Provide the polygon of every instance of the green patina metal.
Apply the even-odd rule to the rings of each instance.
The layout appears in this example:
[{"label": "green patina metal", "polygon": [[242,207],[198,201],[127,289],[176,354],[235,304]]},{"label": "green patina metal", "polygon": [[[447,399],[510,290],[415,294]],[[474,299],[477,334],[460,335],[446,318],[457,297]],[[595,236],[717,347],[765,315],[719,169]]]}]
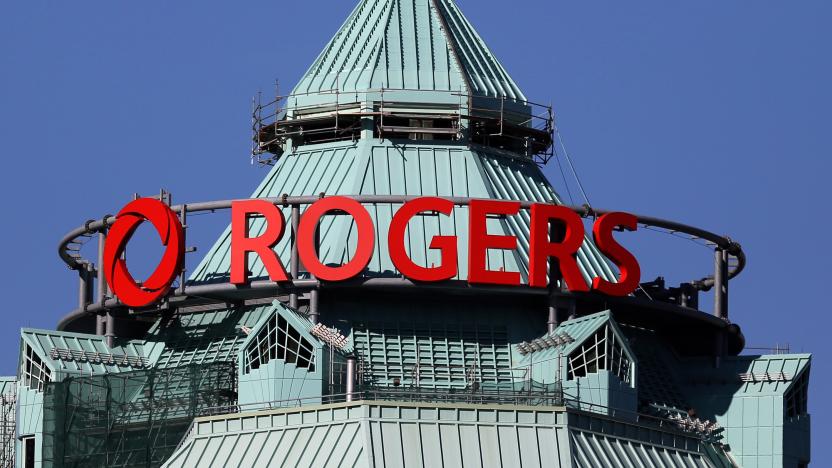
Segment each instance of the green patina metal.
[{"label": "green patina metal", "polygon": [[[265,408],[274,403],[301,399],[308,402],[319,401],[327,394],[345,392],[342,386],[336,389],[331,388],[331,367],[345,361],[340,350],[334,354],[328,352],[330,347],[311,334],[312,324],[307,317],[294,311],[275,301],[270,308],[270,313],[264,316],[242,345],[238,360],[240,393],[239,404],[247,406],[262,404]],[[341,375],[344,370],[339,367],[337,375]]]},{"label": "green patina metal", "polygon": [[[298,309],[287,308],[283,295],[270,303],[229,303],[221,310],[177,310],[174,303],[149,326],[109,347],[104,337],[89,334],[23,329],[18,377],[0,380],[4,411],[3,456],[22,464],[25,445],[34,440],[35,466],[466,466],[799,467],[809,459],[809,418],[806,404],[811,355],[721,356],[717,367],[713,356],[679,356],[671,333],[645,328],[635,312],[575,307],[575,316],[548,333],[543,299],[482,294],[413,293],[321,288],[316,297],[320,325],[310,320],[311,295],[300,297]],[[452,0],[363,0],[289,95],[277,100],[273,120],[256,129],[257,150],[273,152],[272,167],[252,197],[339,195],[395,195],[465,197],[562,203],[535,158],[548,148],[547,130],[534,129],[535,110]],[[416,263],[426,267],[441,261],[437,251],[426,248],[434,235],[454,235],[467,246],[467,207],[457,207],[452,216],[418,216],[410,223],[405,248]],[[517,251],[489,251],[488,269],[516,271],[528,280],[530,218],[524,214],[488,221],[488,233],[516,236]],[[356,248],[355,226],[348,216],[327,216],[320,226],[320,257],[324,263],[342,264]],[[368,207],[376,227],[376,249],[363,278],[399,277],[387,251],[387,227],[398,205],[378,203]],[[226,229],[190,276],[190,285],[228,282],[231,231]],[[588,238],[576,256],[584,279],[615,279],[616,273]],[[291,254],[287,238],[273,248],[288,266]],[[460,248],[457,279],[467,278],[467,253]],[[258,257],[249,263],[255,279],[268,277]],[[348,366],[355,359],[354,394],[347,395]],[[252,236],[263,232],[263,220],[252,220]],[[515,132],[512,140],[503,134],[503,126]],[[12,416],[16,434],[8,434]]]},{"label": "green patina metal", "polygon": [[709,449],[698,439],[661,428],[645,429],[633,424],[561,407],[544,408],[506,405],[425,404],[366,401],[354,404],[338,404],[269,412],[247,413],[196,420],[183,444],[165,465],[169,467],[194,466],[212,463],[248,467],[274,463],[286,466],[378,466],[397,467],[412,466],[539,467],[545,466],[572,467],[628,466],[641,467],[665,466],[680,467],[731,467],[724,454]]},{"label": "green patina metal", "polygon": [[[282,156],[261,185],[253,194],[254,198],[310,195],[412,195],[515,199],[560,203],[559,198],[534,162],[504,157],[486,148],[476,150],[460,145],[398,145],[392,141],[361,141],[354,143],[343,143],[314,147],[304,147]],[[433,235],[457,235],[462,246],[467,245],[467,207],[457,207],[452,217],[438,216],[415,219],[409,231],[407,249],[416,263],[426,266],[440,262],[439,253],[427,247]],[[514,235],[519,239],[517,253],[491,251],[488,258],[489,269],[519,271],[525,280],[528,273],[529,215],[524,213],[501,220],[489,220],[489,233]],[[346,217],[326,217],[321,224],[321,258],[324,263],[340,263],[354,252],[356,237],[353,219]],[[377,226],[375,252],[365,274],[371,277],[397,275],[386,246],[387,227],[398,205],[377,204],[370,213]],[[191,277],[193,283],[228,280],[230,268],[230,227],[204,258]],[[596,277],[614,280],[615,274],[592,242],[586,241],[578,254],[579,266],[586,280]],[[275,248],[282,260],[288,264],[290,254],[289,239],[283,239]],[[467,253],[461,248],[458,260],[459,278],[467,278]],[[250,269],[254,278],[267,276],[259,259],[252,256]],[[261,234],[264,227],[263,221],[254,220],[251,235]],[[284,208],[284,216],[290,217],[290,208]]]},{"label": "green patina metal", "polygon": [[421,90],[460,91],[477,95],[525,100],[525,96],[492,53],[452,0],[413,0],[391,1],[367,0],[360,3],[297,85],[293,93],[313,93],[337,89],[342,92],[361,91],[384,88],[408,90]]},{"label": "green patina metal", "polygon": [[726,358],[720,368],[706,373],[702,364],[682,366],[690,385],[688,397],[701,416],[714,419],[725,428],[725,439],[730,446],[730,451],[742,466],[795,466],[809,454],[810,418],[807,409],[808,384],[811,358],[808,354],[788,355],[739,356]]}]

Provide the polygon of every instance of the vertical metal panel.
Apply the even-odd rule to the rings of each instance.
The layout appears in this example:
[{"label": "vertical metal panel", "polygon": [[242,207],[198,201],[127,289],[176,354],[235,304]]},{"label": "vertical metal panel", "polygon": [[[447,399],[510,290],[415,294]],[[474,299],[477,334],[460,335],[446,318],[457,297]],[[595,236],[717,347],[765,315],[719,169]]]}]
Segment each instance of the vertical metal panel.
[{"label": "vertical metal panel", "polygon": [[[418,90],[462,91],[471,83],[471,92],[480,95],[524,100],[523,94],[455,4],[449,0],[366,0],[359,4],[335,36],[327,45],[295,88],[292,94],[327,91],[336,88],[343,92],[385,88],[400,88]],[[303,97],[297,101],[303,105]]]},{"label": "vertical metal panel", "polygon": [[[559,202],[557,197],[535,164],[499,157],[480,150],[474,151],[454,146],[398,146],[380,142],[374,144],[335,144],[290,154],[282,157],[253,197],[277,197],[285,193],[292,195],[339,194],[410,195],[478,197],[530,200],[544,202]],[[467,209],[459,206],[452,217],[440,216],[419,216],[408,229],[407,246],[415,261],[423,266],[438,265],[440,260],[438,251],[428,248],[429,240],[436,235],[456,235],[459,239],[459,278],[467,277]],[[518,238],[518,252],[489,251],[488,267],[495,270],[517,271],[527,277],[530,221],[527,211],[519,215],[502,220],[489,220],[489,232],[493,234],[513,235]],[[356,236],[352,220],[346,216],[327,216],[321,224],[321,258],[326,263],[339,263],[348,260],[355,248]],[[375,252],[368,268],[371,274],[388,274],[395,271],[387,251],[387,227],[398,205],[381,204],[367,207],[377,226]],[[228,277],[230,267],[230,231],[228,228],[193,273],[191,282],[209,281]],[[615,276],[597,249],[587,240],[579,255],[579,265],[587,281],[597,275],[613,281]],[[288,235],[274,248],[286,265],[292,259]],[[254,277],[266,277],[263,263],[253,254],[250,268]],[[264,220],[255,220],[252,224],[252,235],[258,235],[264,228]],[[290,208],[283,209],[285,218],[291,217]]]},{"label": "vertical metal panel", "polygon": [[617,467],[631,466],[639,468],[668,467],[697,467],[708,468],[716,466],[703,454],[684,450],[671,446],[662,445],[659,441],[640,441],[629,440],[618,437],[577,430],[570,430],[573,453],[573,461],[576,468]]},{"label": "vertical metal panel", "polygon": [[[383,406],[368,405],[349,407],[362,411],[338,413],[342,416],[332,421],[333,410],[325,407],[272,413],[288,418],[269,418],[253,413],[210,418],[196,422],[199,430],[193,432],[165,466],[208,466],[225,463],[237,466],[356,466],[401,467],[470,466],[474,467],[565,466],[558,448],[568,450],[568,446],[559,446],[561,437],[567,437],[565,427],[553,424],[556,418],[540,418],[535,415],[552,414],[551,410],[512,409],[487,407],[466,409],[462,412],[449,408],[434,408],[429,406],[391,403]],[[360,429],[362,419],[369,424],[369,432],[365,434]],[[253,426],[245,422],[255,418],[262,423]]]}]

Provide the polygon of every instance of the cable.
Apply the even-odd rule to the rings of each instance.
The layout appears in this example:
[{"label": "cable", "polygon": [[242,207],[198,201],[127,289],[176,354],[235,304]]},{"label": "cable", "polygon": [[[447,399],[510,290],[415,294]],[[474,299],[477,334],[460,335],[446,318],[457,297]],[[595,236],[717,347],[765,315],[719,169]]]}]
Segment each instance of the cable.
[{"label": "cable", "polygon": [[563,183],[570,201],[570,204],[574,205],[574,199],[572,195],[571,190],[565,176],[562,165],[560,159],[561,158],[556,158],[556,161],[559,169],[562,176]]},{"label": "cable", "polygon": [[713,247],[713,244],[707,241],[703,241],[701,238],[670,230],[662,228],[658,228],[650,226],[645,225],[641,225],[640,228],[651,231],[668,235],[693,242],[695,244],[709,249]]},{"label": "cable", "polygon": [[561,148],[563,152],[566,157],[571,170],[580,190],[582,195],[586,202],[589,207],[592,206],[585,191],[582,183],[575,169],[574,165],[570,156],[565,146],[563,138],[559,131],[559,130],[556,124],[554,128],[556,134]]}]

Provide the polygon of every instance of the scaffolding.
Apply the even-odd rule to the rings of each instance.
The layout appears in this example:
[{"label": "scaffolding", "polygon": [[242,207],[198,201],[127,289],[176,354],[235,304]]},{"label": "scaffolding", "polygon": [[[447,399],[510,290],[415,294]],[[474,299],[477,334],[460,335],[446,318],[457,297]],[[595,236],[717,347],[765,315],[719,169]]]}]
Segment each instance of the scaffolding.
[{"label": "scaffolding", "polygon": [[[554,128],[554,115],[552,107],[528,101],[503,97],[477,96],[460,92],[405,89],[381,89],[356,92],[343,92],[336,89],[315,92],[284,95],[277,94],[273,100],[263,102],[261,93],[252,102],[252,161],[270,166],[284,153],[286,143],[297,145],[349,140],[354,141],[361,137],[362,119],[371,119],[373,135],[377,138],[416,140],[444,140],[453,141],[465,139],[472,143],[520,154],[544,165],[553,157]],[[426,103],[425,96],[430,96],[438,102]]]},{"label": "scaffolding", "polygon": [[[15,440],[16,428],[15,424],[16,406],[16,393],[8,393],[0,395],[0,468],[15,467]],[[16,382],[12,382],[13,388],[16,387]]]},{"label": "scaffolding", "polygon": [[236,366],[231,362],[216,362],[171,368],[153,369],[92,376],[72,377],[59,382],[48,382],[44,396],[44,423],[43,460],[55,467],[109,466],[114,467],[158,467],[172,454],[194,417],[208,408],[219,406],[232,406],[237,403]]}]

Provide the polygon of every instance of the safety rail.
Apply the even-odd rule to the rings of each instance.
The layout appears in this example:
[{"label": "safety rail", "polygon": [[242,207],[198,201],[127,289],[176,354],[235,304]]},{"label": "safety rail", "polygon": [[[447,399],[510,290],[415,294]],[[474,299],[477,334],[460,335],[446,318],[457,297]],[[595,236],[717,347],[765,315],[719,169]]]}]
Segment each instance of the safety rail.
[{"label": "safety rail", "polygon": [[[553,107],[529,101],[504,97],[482,96],[456,91],[442,91],[413,89],[380,88],[357,91],[326,90],[308,93],[278,94],[270,101],[263,103],[261,93],[252,102],[252,161],[262,164],[272,164],[284,152],[284,144],[292,137],[308,138],[315,143],[358,139],[362,118],[373,118],[376,135],[380,138],[404,134],[432,134],[458,140],[463,138],[463,122],[468,122],[468,142],[508,148],[545,164],[553,157],[554,127]],[[432,122],[430,126],[410,124],[411,120]],[[420,97],[431,96],[430,103]],[[266,158],[260,157],[268,153],[274,155]],[[315,101],[308,105],[304,100]],[[443,125],[433,125],[438,121]]]},{"label": "safety rail", "polygon": [[[80,273],[79,306],[60,322],[59,329],[82,316],[91,314],[100,315],[116,309],[125,309],[124,305],[109,293],[102,269],[95,266],[103,264],[103,252],[108,228],[115,222],[115,216],[107,215],[102,219],[89,221],[68,233],[60,242],[58,250],[61,258],[70,268]],[[278,284],[271,281],[255,280],[245,287],[227,283],[188,283],[183,269],[177,287],[170,292],[161,307],[166,308],[205,304],[205,297],[213,298],[216,303],[225,304],[239,300],[241,294],[250,300],[274,297],[276,291],[288,294],[290,306],[297,307],[299,293],[310,292],[315,293],[323,284],[314,278],[301,278],[296,244],[292,244],[290,266],[290,281]],[[727,281],[737,276],[746,265],[745,255],[739,244],[728,238],[706,230],[676,222],[643,215],[635,215],[640,225],[681,233],[709,242],[715,249],[715,275],[690,282],[690,286],[702,292],[717,287],[714,314],[718,319],[727,320]],[[475,286],[463,281],[451,280],[434,284],[415,283],[403,278],[373,278],[357,278],[338,284],[326,284],[325,287],[353,287],[400,288],[422,287],[474,292],[490,292],[500,294],[549,295],[553,292],[542,288]],[[187,219],[190,214],[228,210],[236,200],[222,200],[171,206],[187,232]],[[293,197],[287,195],[262,199],[274,204],[292,209],[288,228],[296,229],[301,213],[301,207],[311,205],[326,195]],[[351,198],[362,204],[402,204],[420,197],[389,195],[356,195]],[[99,258],[95,261],[84,258],[75,246],[92,237],[97,237]],[[584,218],[592,218],[611,212],[586,206],[565,206]],[[457,206],[468,206],[473,199],[466,197],[446,197]],[[515,201],[525,210],[529,210],[535,201]],[[159,197],[169,201],[171,197],[163,192]],[[94,289],[98,297],[91,297]]]},{"label": "safety rail", "polygon": [[[244,413],[295,409],[311,405],[354,404],[389,402],[432,404],[508,405],[519,406],[565,408],[571,411],[589,413],[617,420],[650,424],[656,427],[688,435],[693,435],[709,442],[716,442],[722,438],[722,429],[715,422],[675,417],[667,418],[630,411],[582,401],[569,397],[560,388],[544,391],[519,390],[514,392],[476,391],[465,389],[451,390],[421,389],[375,388],[356,392],[231,405],[202,409],[196,417],[208,417]],[[184,439],[193,432],[193,422]]]}]

